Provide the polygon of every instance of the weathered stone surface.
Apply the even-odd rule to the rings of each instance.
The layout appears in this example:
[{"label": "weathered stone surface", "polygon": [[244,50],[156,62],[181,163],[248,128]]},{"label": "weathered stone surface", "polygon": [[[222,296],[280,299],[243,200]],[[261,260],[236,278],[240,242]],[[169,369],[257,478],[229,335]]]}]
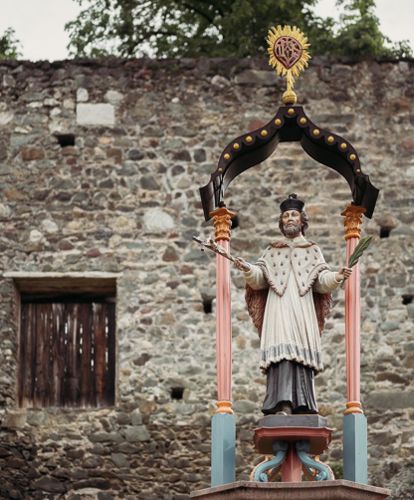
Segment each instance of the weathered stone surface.
[{"label": "weathered stone surface", "polygon": [[211,80],[212,85],[222,88],[229,87],[231,84],[231,82],[226,78],[220,75],[215,75]]},{"label": "weathered stone surface", "polygon": [[255,86],[259,85],[270,86],[275,85],[276,79],[274,72],[272,71],[253,70],[249,69],[244,71],[236,76],[234,80],[236,84],[239,84]]},{"label": "weathered stone surface", "polygon": [[22,153],[22,158],[24,161],[41,160],[45,158],[45,153],[43,149],[34,147],[27,147],[22,150],[21,155]]},{"label": "weathered stone surface", "polygon": [[173,218],[169,214],[164,211],[157,208],[148,210],[144,215],[143,220],[146,229],[152,232],[162,232],[170,230],[174,228],[175,224]]},{"label": "weathered stone surface", "polygon": [[13,120],[14,116],[14,114],[10,112],[2,112],[4,111],[0,112],[0,126],[2,126],[6,125]]},{"label": "weathered stone surface", "polygon": [[87,102],[89,97],[89,94],[87,89],[81,87],[77,89],[76,96],[78,102]]},{"label": "weathered stone surface", "polygon": [[43,220],[41,224],[42,228],[46,233],[53,234],[57,232],[58,232],[58,226],[55,221],[50,220],[46,219],[44,220]]},{"label": "weathered stone surface", "polygon": [[137,442],[146,441],[150,440],[150,435],[147,429],[144,425],[133,425],[135,426],[127,427],[124,432],[127,441],[132,443]]},{"label": "weathered stone surface", "polygon": [[111,459],[116,466],[121,468],[128,467],[129,467],[129,460],[128,460],[126,455],[121,453],[112,453],[111,455]]},{"label": "weathered stone surface", "polygon": [[407,390],[407,391],[394,390],[392,391],[372,391],[367,397],[367,405],[377,408],[392,408],[397,409],[412,408],[414,405],[414,391]]},{"label": "weathered stone surface", "polygon": [[110,103],[115,105],[122,101],[122,100],[124,97],[124,95],[120,92],[119,91],[110,89],[105,94],[105,100]]},{"label": "weathered stone surface", "polygon": [[61,482],[57,480],[50,477],[42,477],[34,482],[33,486],[38,489],[48,492],[53,493],[62,493],[66,491],[66,489],[65,485]]},{"label": "weathered stone surface", "polygon": [[90,434],[88,437],[90,441],[95,443],[106,442],[117,442],[121,441],[121,437],[118,433],[114,432],[96,432],[98,433]]},{"label": "weathered stone surface", "polygon": [[[224,146],[236,137],[267,122],[278,108],[274,84],[276,77],[263,60],[191,60],[161,61],[112,59],[55,63],[0,62],[0,120],[7,121],[0,139],[0,173],[3,195],[0,206],[0,258],[3,271],[68,272],[108,271],[117,273],[117,394],[115,407],[27,410],[27,420],[18,410],[16,383],[19,359],[17,307],[12,279],[0,277],[0,443],[0,498],[35,498],[51,497],[134,498],[187,498],[190,490],[200,489],[209,483],[210,423],[216,392],[214,337],[215,258],[200,251],[191,239],[194,234],[210,237],[214,228],[203,220],[198,189],[207,183]],[[414,307],[409,301],[413,271],[413,180],[411,142],[414,136],[412,62],[395,63],[327,64],[314,60],[297,85],[297,91],[311,120],[353,142],[361,157],[363,170],[381,191],[373,221],[365,218],[362,232],[374,235],[373,243],[361,260],[361,393],[361,399],[370,423],[369,472],[372,484],[391,483],[395,499],[411,497],[413,413],[411,383],[414,360]],[[226,202],[239,213],[239,226],[232,231],[232,252],[254,262],[277,235],[278,202],[292,190],[306,198],[310,221],[307,237],[319,243],[333,269],[343,263],[344,253],[342,210],[352,197],[348,186],[336,172],[318,165],[303,152],[299,144],[280,143],[271,158],[232,181]],[[237,478],[248,478],[252,465],[262,459],[254,453],[250,437],[259,417],[266,379],[258,369],[260,341],[244,308],[244,278],[232,269],[233,389],[238,429]],[[316,378],[319,405],[330,426],[338,429],[326,459],[332,465],[341,461],[341,430],[346,390],[343,288],[334,294],[335,305],[322,338],[326,370]],[[75,146],[60,147],[52,133],[75,134]],[[50,478],[59,492],[41,490],[40,478]],[[77,119],[91,120],[91,128],[80,127]],[[387,238],[379,238],[380,228],[392,230]],[[212,300],[212,314],[203,302]]]},{"label": "weathered stone surface", "polygon": [[95,103],[97,104],[89,103],[81,103],[77,105],[76,110],[77,123],[80,125],[105,126],[111,127],[115,125],[115,111],[113,105],[104,103]]}]

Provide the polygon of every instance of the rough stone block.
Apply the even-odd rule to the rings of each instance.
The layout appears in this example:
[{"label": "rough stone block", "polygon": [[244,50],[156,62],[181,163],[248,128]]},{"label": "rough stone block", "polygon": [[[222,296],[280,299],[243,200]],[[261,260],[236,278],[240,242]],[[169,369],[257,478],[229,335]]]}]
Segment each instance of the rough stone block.
[{"label": "rough stone block", "polygon": [[150,435],[147,429],[144,425],[140,425],[138,426],[132,426],[127,428],[124,433],[125,433],[125,438],[130,442],[137,442],[146,441],[150,440]]},{"label": "rough stone block", "polygon": [[36,481],[35,480],[34,486],[37,488],[47,492],[54,493],[62,493],[66,491],[66,489],[65,485],[61,482],[51,477],[44,476]]},{"label": "rough stone block", "polygon": [[114,90],[108,90],[105,95],[105,100],[110,103],[113,104],[118,104],[124,97],[124,96],[121,92]]},{"label": "rough stone block", "polygon": [[156,208],[155,209],[151,209],[146,212],[143,219],[146,229],[152,232],[162,232],[173,229],[175,225],[172,217],[167,213],[160,209]]},{"label": "rough stone block", "polygon": [[414,407],[414,391],[374,391],[367,395],[367,405],[377,408],[388,408],[399,409],[410,408]]},{"label": "rough stone block", "polygon": [[22,158],[24,161],[41,160],[45,158],[45,153],[43,149],[39,148],[31,147],[27,147],[22,150]]},{"label": "rough stone block", "polygon": [[88,101],[89,94],[88,93],[87,89],[81,87],[77,89],[76,97],[78,102],[84,102]]},{"label": "rough stone block", "polygon": [[6,111],[7,112],[1,112],[0,115],[0,126],[3,126],[7,124],[14,119],[14,114],[10,112]]},{"label": "rough stone block", "polygon": [[276,77],[273,71],[253,70],[249,69],[242,72],[235,77],[235,84],[250,85],[254,86],[258,85],[271,86],[275,85],[276,81]]},{"label": "rough stone block", "polygon": [[6,414],[2,423],[2,426],[5,427],[19,428],[24,426],[26,422],[26,415],[27,417],[26,411],[22,410],[17,410],[15,411],[10,411]]},{"label": "rough stone block", "polygon": [[107,126],[111,127],[115,125],[115,113],[114,106],[108,103],[79,103],[76,108],[77,122],[80,126],[81,125]]}]

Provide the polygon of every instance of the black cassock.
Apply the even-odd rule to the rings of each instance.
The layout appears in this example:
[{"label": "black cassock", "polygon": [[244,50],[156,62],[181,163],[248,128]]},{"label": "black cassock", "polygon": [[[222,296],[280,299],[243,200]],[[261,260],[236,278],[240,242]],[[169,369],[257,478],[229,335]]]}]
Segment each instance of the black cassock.
[{"label": "black cassock", "polygon": [[318,413],[315,395],[314,380],[314,370],[310,367],[308,367],[294,361],[284,360],[271,364],[266,371],[267,377],[267,388],[262,410],[263,414],[273,414],[280,410],[283,403],[290,402],[292,405],[293,413]]}]

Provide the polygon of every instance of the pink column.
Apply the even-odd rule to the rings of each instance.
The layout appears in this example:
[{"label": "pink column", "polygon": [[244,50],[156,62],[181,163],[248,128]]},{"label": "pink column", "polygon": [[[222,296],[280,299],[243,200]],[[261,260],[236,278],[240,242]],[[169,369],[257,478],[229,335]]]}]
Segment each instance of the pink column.
[{"label": "pink column", "polygon": [[[347,400],[345,414],[356,413],[363,413],[360,400],[360,278],[359,263],[353,269],[352,276],[345,282],[345,330],[346,352],[347,384]],[[348,264],[349,259],[358,243],[360,237],[362,218],[365,208],[350,204],[346,208],[342,214],[345,218],[344,223],[345,229],[346,251],[346,259]]]},{"label": "pink column", "polygon": [[298,482],[302,481],[302,464],[296,453],[295,443],[291,443],[285,460],[282,465],[281,470],[281,476],[282,482]]},{"label": "pink column", "polygon": [[[220,255],[216,255],[216,355],[217,377],[217,413],[233,413],[231,400],[232,356],[231,306],[230,285],[230,261]],[[212,213],[215,229],[215,241],[222,246],[229,252],[230,248],[231,219],[236,215],[223,206]]]}]

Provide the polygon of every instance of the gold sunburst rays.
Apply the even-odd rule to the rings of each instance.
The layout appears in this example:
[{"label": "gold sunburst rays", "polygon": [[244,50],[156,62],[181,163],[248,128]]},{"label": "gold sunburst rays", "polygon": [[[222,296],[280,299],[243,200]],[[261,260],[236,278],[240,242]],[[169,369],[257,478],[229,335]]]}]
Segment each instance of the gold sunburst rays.
[{"label": "gold sunburst rays", "polygon": [[267,36],[269,59],[269,63],[276,71],[279,76],[286,76],[287,84],[287,88],[282,97],[283,104],[290,105],[295,104],[297,100],[297,96],[293,90],[294,82],[301,72],[307,67],[310,56],[307,49],[310,45],[305,35],[297,27],[283,26],[279,25],[270,29]]}]

